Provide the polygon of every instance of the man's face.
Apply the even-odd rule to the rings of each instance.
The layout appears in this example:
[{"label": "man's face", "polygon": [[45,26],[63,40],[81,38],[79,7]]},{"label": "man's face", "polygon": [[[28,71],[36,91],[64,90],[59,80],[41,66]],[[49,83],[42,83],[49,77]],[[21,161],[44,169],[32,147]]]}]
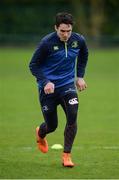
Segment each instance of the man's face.
[{"label": "man's face", "polygon": [[57,32],[58,37],[59,35],[60,40],[65,42],[68,41],[69,37],[70,38],[72,31],[72,25],[70,24],[60,24],[57,28],[55,25],[55,29]]}]

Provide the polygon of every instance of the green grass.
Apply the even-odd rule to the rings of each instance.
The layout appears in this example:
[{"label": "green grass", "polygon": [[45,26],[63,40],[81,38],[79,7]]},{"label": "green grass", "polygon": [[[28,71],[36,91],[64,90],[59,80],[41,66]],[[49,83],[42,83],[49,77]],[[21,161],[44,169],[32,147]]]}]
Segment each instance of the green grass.
[{"label": "green grass", "polygon": [[[118,109],[119,105],[119,72],[118,68],[119,66],[119,49],[99,50],[90,50],[89,61],[85,78],[88,84],[88,87],[86,91],[79,93],[80,105],[78,117],[78,133],[73,147],[72,154],[73,161],[76,163],[76,167],[71,169],[63,168],[61,164],[61,158],[62,150],[53,150],[50,148],[47,154],[42,154],[37,150],[35,140],[35,127],[41,123],[43,119],[40,109],[38,98],[37,86],[36,85],[35,80],[29,72],[28,65],[34,49],[2,48],[0,50],[0,178],[3,179],[33,179],[78,179],[91,179],[96,178],[100,179],[119,178],[119,113]],[[61,143],[63,146],[63,131],[65,124],[65,116],[61,108],[58,108],[59,120],[59,125],[57,130],[53,133],[47,136],[50,147],[56,143]]]}]

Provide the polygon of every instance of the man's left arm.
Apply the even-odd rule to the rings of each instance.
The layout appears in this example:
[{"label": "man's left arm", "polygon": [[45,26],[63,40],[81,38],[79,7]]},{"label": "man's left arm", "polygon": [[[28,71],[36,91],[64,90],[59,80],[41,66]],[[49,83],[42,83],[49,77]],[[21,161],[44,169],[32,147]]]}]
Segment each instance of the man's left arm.
[{"label": "man's left arm", "polygon": [[88,59],[88,50],[85,40],[83,36],[81,36],[80,45],[80,49],[77,61],[77,77],[76,84],[77,88],[81,91],[85,89],[87,86],[87,85],[84,79],[85,71]]}]

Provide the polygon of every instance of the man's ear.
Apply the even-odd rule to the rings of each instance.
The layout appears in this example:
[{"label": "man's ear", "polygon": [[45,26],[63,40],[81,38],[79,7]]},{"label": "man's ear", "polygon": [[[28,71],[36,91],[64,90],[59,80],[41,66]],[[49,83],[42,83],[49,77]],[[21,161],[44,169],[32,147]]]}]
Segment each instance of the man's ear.
[{"label": "man's ear", "polygon": [[57,32],[57,26],[55,25],[54,27]]}]

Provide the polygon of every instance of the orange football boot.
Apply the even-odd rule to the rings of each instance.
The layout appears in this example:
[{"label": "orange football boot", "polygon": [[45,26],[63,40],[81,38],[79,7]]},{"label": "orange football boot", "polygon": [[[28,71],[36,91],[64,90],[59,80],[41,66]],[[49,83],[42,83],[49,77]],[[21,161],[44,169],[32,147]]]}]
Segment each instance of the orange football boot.
[{"label": "orange football boot", "polygon": [[69,153],[63,153],[62,158],[62,163],[64,167],[74,167],[74,164],[71,159],[71,154]]},{"label": "orange football boot", "polygon": [[48,152],[48,144],[46,138],[41,138],[38,133],[40,130],[38,126],[36,129],[36,136],[37,144],[38,148],[41,152],[46,153]]}]

